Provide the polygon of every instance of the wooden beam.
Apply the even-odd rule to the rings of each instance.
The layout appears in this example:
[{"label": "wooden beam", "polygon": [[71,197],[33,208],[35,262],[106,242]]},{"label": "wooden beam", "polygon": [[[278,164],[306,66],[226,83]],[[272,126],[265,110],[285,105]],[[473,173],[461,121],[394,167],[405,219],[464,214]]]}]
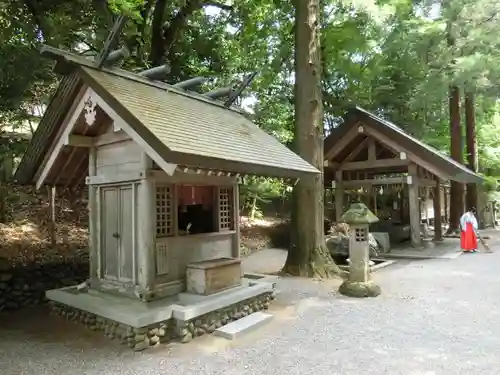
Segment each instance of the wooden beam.
[{"label": "wooden beam", "polygon": [[36,183],[36,188],[37,190],[42,186],[59,155],[62,149],[68,143],[69,136],[74,128],[79,117],[85,106],[86,99],[90,94],[91,89],[87,88],[82,94],[77,96],[74,105],[70,110],[67,117],[64,121],[62,127],[63,131],[54,147],[49,154],[48,160],[42,164],[43,166]]},{"label": "wooden beam", "polygon": [[357,145],[355,149],[346,157],[342,163],[340,163],[340,166],[351,161],[367,146],[369,138],[365,138],[361,143]]},{"label": "wooden beam", "polygon": [[375,161],[376,159],[376,148],[375,139],[371,137],[369,137],[368,146],[368,161]]},{"label": "wooden beam", "polygon": [[93,137],[86,136],[82,135],[76,135],[70,134],[68,137],[66,145],[72,146],[75,147],[84,147],[88,148],[93,147]]},{"label": "wooden beam", "polygon": [[148,155],[156,164],[170,176],[174,174],[177,164],[167,163],[164,158],[157,153],[143,138],[112,109],[95,91],[91,90],[92,99],[114,122],[115,129],[117,126],[130,136]]},{"label": "wooden beam", "polygon": [[397,143],[378,131],[368,126],[365,126],[365,132],[371,135],[376,138],[385,145],[392,148],[397,152],[404,152],[409,158],[411,160],[417,164],[425,168],[437,176],[443,179],[449,179],[448,175],[444,174],[431,164],[425,161],[416,155],[409,153],[400,146]]},{"label": "wooden beam", "polygon": [[364,131],[364,127],[358,124],[354,126],[329,150],[325,150],[324,159],[329,160],[333,159],[336,156],[353,140],[356,136]]},{"label": "wooden beam", "polygon": [[96,147],[110,144],[117,143],[130,140],[132,139],[127,133],[123,131],[119,132],[106,133],[94,138],[94,144]]},{"label": "wooden beam", "polygon": [[406,160],[394,159],[378,159],[380,160],[368,161],[351,162],[341,165],[340,168],[342,170],[362,170],[389,167],[406,166],[410,163]]},{"label": "wooden beam", "polygon": [[346,181],[342,182],[344,187],[358,187],[365,186],[384,185],[401,184],[405,184],[407,181],[406,177],[402,176],[403,177],[396,177],[377,179],[354,180]]}]

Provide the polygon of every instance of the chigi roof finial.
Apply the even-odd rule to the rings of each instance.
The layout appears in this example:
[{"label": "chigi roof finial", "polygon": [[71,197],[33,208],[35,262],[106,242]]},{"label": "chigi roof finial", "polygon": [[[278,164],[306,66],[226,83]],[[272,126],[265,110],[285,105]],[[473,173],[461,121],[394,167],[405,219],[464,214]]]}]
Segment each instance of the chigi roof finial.
[{"label": "chigi roof finial", "polygon": [[122,15],[119,16],[109,34],[100,53],[97,55],[94,61],[95,66],[100,69],[107,63],[115,63],[124,58],[128,57],[129,53],[125,46],[115,51],[112,50],[118,43],[119,38],[120,34],[124,27],[128,18],[128,17]]}]

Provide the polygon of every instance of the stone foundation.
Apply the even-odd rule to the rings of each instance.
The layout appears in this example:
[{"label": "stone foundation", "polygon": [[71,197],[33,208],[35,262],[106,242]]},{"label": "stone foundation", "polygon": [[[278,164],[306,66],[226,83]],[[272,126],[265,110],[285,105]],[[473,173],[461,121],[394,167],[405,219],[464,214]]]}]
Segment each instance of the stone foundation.
[{"label": "stone foundation", "polygon": [[275,292],[263,294],[197,317],[188,321],[183,321],[173,318],[166,321],[145,327],[135,328],[97,315],[55,302],[50,302],[53,313],[66,317],[69,321],[73,321],[83,324],[90,329],[104,333],[108,338],[117,340],[122,344],[127,345],[135,351],[139,351],[165,343],[176,341],[186,343],[198,336],[212,333],[218,328],[233,321],[240,319],[254,312],[268,309],[270,303],[275,297]]}]

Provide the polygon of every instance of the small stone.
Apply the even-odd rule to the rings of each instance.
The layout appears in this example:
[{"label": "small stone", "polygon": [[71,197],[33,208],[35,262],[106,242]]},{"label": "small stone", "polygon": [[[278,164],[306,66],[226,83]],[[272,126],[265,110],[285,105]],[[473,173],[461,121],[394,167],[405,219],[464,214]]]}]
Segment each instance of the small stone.
[{"label": "small stone", "polygon": [[209,333],[213,333],[216,329],[216,324],[211,324],[213,325],[208,326],[206,330],[208,334]]},{"label": "small stone", "polygon": [[134,340],[137,342],[144,341],[146,339],[146,335],[144,334],[137,334],[134,336]]},{"label": "small stone", "polygon": [[159,328],[157,334],[157,336],[162,337],[164,337],[166,334],[166,330],[163,328]]},{"label": "small stone", "polygon": [[187,329],[189,328],[182,328],[178,331],[180,332],[178,333],[181,337],[186,335],[191,332]]},{"label": "small stone", "polygon": [[149,339],[145,339],[142,341],[137,343],[133,348],[134,351],[142,351],[146,349],[150,346],[149,344],[150,340]]},{"label": "small stone", "polygon": [[158,333],[159,329],[157,328],[153,328],[148,331],[148,336],[151,337],[156,336]]},{"label": "small stone", "polygon": [[205,334],[205,330],[200,327],[196,328],[196,334],[197,336],[201,336]]},{"label": "small stone", "polygon": [[192,336],[191,332],[188,332],[186,335],[182,336],[181,340],[179,341],[182,343],[186,343],[190,342],[193,338],[193,334]]},{"label": "small stone", "polygon": [[153,336],[149,338],[150,345],[155,345],[160,342],[160,338],[157,336]]},{"label": "small stone", "polygon": [[194,332],[194,325],[191,321],[188,325],[188,328],[190,332]]}]

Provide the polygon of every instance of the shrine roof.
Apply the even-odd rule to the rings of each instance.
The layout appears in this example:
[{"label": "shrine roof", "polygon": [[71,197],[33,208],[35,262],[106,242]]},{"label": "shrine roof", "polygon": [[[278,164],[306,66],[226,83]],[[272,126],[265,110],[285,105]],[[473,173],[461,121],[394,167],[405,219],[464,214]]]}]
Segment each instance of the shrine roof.
[{"label": "shrine roof", "polygon": [[404,152],[416,163],[434,173],[440,178],[465,183],[481,183],[485,180],[479,175],[463,165],[429,145],[409,134],[395,124],[376,115],[360,107],[356,106],[349,111],[343,123],[333,130],[331,134],[324,140],[324,151],[326,156],[332,148],[343,147],[347,148],[351,145],[358,143],[355,134],[351,142],[341,142],[342,139],[348,137],[348,133],[352,133],[352,129],[361,125],[372,129],[374,137],[382,144],[386,144],[390,142]]},{"label": "shrine roof", "polygon": [[240,109],[228,108],[218,101],[193,93],[119,69],[96,69],[88,59],[69,54],[65,58],[73,67],[64,77],[50,103],[16,172],[15,179],[20,183],[31,183],[45,157],[50,150],[60,131],[64,117],[76,99],[78,91],[83,87],[88,87],[97,93],[124,121],[128,123],[141,138],[168,162],[205,168],[219,169],[237,173],[290,178],[299,178],[305,174],[319,174],[319,171],[255,124]]}]

